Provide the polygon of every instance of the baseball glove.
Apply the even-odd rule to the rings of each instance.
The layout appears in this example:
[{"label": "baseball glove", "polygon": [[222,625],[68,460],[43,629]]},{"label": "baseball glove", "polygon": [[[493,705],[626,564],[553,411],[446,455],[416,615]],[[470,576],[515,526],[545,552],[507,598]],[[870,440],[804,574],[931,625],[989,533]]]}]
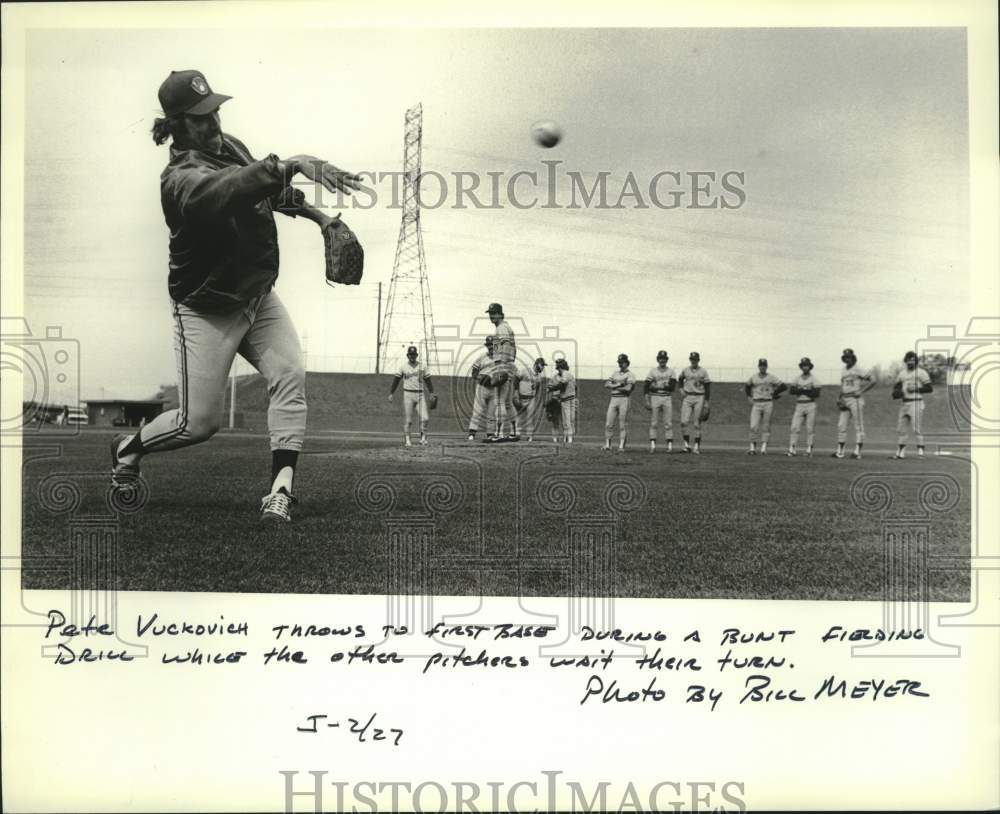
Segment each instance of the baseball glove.
[{"label": "baseball glove", "polygon": [[326,278],[328,284],[358,285],[363,278],[364,251],[357,237],[338,216],[322,229],[325,248]]},{"label": "baseball glove", "polygon": [[710,417],[710,407],[708,403],[703,404],[700,412],[699,421],[702,422],[706,422]]},{"label": "baseball glove", "polygon": [[837,401],[837,406],[839,410],[843,412],[849,410],[849,408],[846,401],[843,397],[839,397]]},{"label": "baseball glove", "polygon": [[897,400],[903,398],[903,386],[901,382],[898,382],[894,384],[892,391],[892,398]]},{"label": "baseball glove", "polygon": [[437,407],[438,401],[438,395],[431,393],[427,398],[427,403],[428,409],[433,410]]},{"label": "baseball glove", "polygon": [[477,383],[482,386],[489,388],[493,386],[492,384],[492,380],[489,374],[481,374],[478,376]]}]

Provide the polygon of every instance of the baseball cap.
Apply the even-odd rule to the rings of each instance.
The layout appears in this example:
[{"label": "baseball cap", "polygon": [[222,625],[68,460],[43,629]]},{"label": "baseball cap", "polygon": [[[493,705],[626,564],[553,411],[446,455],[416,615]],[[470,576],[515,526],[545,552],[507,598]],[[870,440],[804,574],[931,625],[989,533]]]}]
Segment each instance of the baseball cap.
[{"label": "baseball cap", "polygon": [[619,362],[629,362],[629,358],[626,353],[622,353],[618,355],[617,360]]},{"label": "baseball cap", "polygon": [[158,92],[159,101],[164,114],[169,117],[183,113],[194,115],[204,115],[210,113],[232,97],[226,95],[214,93],[202,73],[196,70],[186,70],[182,71],[173,71],[161,85]]},{"label": "baseball cap", "polygon": [[535,364],[541,364],[542,367],[547,366],[547,364],[544,359],[545,358],[539,357],[535,359]]},{"label": "baseball cap", "polygon": [[758,366],[762,365],[766,365],[768,364],[768,360],[767,359],[762,357],[758,359]]},{"label": "baseball cap", "polygon": [[661,350],[657,353],[656,358],[659,359],[670,359],[666,350]]},{"label": "baseball cap", "polygon": [[499,313],[503,314],[503,306],[498,303],[491,303],[488,307],[486,314]]},{"label": "baseball cap", "polygon": [[689,359],[699,359],[700,361],[700,354],[696,351],[694,351],[689,354]]},{"label": "baseball cap", "polygon": [[809,357],[802,357],[799,363],[799,367],[809,366],[809,368],[813,368],[814,366]]},{"label": "baseball cap", "polygon": [[904,361],[912,358],[917,361],[918,357],[915,351],[911,350],[904,355]]},{"label": "baseball cap", "polygon": [[853,349],[849,348],[845,348],[842,353],[842,356],[856,356],[856,355]]},{"label": "baseball cap", "polygon": [[415,354],[418,353],[418,348],[414,345],[409,345],[406,352],[408,356],[411,353]]}]

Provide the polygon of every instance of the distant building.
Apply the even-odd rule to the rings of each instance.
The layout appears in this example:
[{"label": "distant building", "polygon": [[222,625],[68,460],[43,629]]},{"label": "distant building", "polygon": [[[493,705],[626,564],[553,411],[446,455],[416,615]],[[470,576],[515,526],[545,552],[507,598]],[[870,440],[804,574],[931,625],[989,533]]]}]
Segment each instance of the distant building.
[{"label": "distant building", "polygon": [[102,399],[100,400],[87,400],[87,417],[89,426],[122,426],[137,427],[150,421],[164,411],[165,402],[161,400],[142,400]]}]

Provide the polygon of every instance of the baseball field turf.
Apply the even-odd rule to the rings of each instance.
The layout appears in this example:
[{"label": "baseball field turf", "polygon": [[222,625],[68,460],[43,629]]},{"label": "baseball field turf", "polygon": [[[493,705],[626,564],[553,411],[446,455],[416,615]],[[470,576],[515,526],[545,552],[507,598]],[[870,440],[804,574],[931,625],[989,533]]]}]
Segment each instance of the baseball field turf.
[{"label": "baseball field turf", "polygon": [[[253,400],[260,380],[243,382],[239,396],[247,431],[222,431],[206,444],[144,459],[141,507],[108,506],[108,430],[44,430],[25,434],[23,481],[23,585],[27,588],[80,588],[102,578],[72,565],[71,547],[101,528],[116,539],[115,581],[119,590],[380,594],[428,590],[436,594],[543,595],[614,592],[618,596],[857,600],[883,597],[885,562],[884,527],[905,518],[928,526],[927,556],[950,559],[952,570],[930,568],[926,593],[931,600],[968,600],[970,574],[955,559],[969,555],[971,464],[962,454],[943,394],[928,409],[928,458],[894,461],[894,407],[885,390],[874,391],[863,460],[831,460],[836,416],[831,397],[821,410],[815,457],[785,458],[790,400],[780,402],[768,457],[745,456],[744,402],[736,385],[720,385],[713,395],[713,415],[700,456],[646,452],[648,414],[634,396],[629,450],[621,455],[601,451],[604,400],[589,382],[581,399],[593,398],[573,447],[555,446],[545,433],[533,443],[486,444],[466,442],[446,385],[428,447],[401,448],[399,405],[384,404],[388,378],[350,377],[310,375],[310,430],[297,474],[294,523],[261,526],[256,512],[270,473],[268,447]],[[936,455],[942,438],[953,447],[944,455]]]}]

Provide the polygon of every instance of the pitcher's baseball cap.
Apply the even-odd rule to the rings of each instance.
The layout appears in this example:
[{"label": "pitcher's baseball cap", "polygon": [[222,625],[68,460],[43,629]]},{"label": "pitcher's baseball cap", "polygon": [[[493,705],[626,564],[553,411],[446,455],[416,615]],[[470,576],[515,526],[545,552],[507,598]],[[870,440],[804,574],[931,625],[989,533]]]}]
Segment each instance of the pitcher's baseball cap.
[{"label": "pitcher's baseball cap", "polygon": [[689,359],[692,360],[700,360],[700,354],[696,351],[692,351],[689,355]]},{"label": "pitcher's baseball cap", "polygon": [[491,303],[488,307],[486,313],[489,314],[498,313],[503,314],[503,306],[498,303]]},{"label": "pitcher's baseball cap", "polygon": [[666,350],[660,350],[657,354],[656,358],[658,359],[656,360],[663,359],[670,359]]},{"label": "pitcher's baseball cap", "polygon": [[158,97],[163,112],[168,117],[184,113],[192,115],[204,115],[210,113],[232,97],[222,94],[214,93],[201,72],[196,70],[185,70],[183,71],[172,71],[159,88]]},{"label": "pitcher's baseball cap", "polygon": [[417,355],[418,351],[417,347],[414,345],[409,345],[406,352],[408,356],[409,355],[414,354],[412,355]]},{"label": "pitcher's baseball cap", "polygon": [[758,359],[758,366],[763,365],[768,365],[768,361],[767,359],[762,357]]},{"label": "pitcher's baseball cap", "polygon": [[849,348],[845,348],[842,354],[842,356],[849,356],[856,357],[856,355],[853,349]]},{"label": "pitcher's baseball cap", "polygon": [[622,362],[626,363],[630,363],[629,357],[624,353],[620,353],[617,358],[617,362],[622,363]]}]

